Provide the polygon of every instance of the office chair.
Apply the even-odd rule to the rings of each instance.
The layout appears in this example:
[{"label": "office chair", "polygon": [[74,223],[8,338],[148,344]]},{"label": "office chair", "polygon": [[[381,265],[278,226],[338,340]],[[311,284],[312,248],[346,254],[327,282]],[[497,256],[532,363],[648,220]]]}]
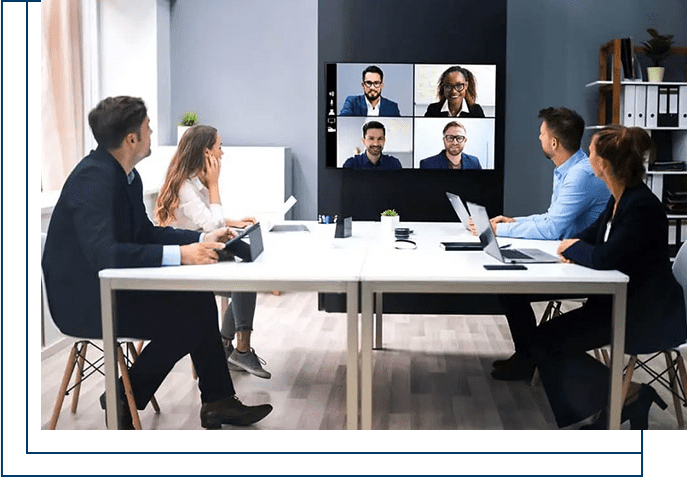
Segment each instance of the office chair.
[{"label": "office chair", "polygon": [[[43,316],[47,315],[55,328],[66,337],[72,340],[71,348],[62,380],[55,402],[49,426],[49,430],[55,430],[65,397],[72,393],[71,413],[76,414],[82,381],[96,373],[104,375],[102,370],[103,362],[103,349],[92,340],[64,333],[53,320],[49,309],[44,278],[41,270],[42,311]],[[136,359],[139,353],[134,344],[138,340],[130,338],[118,338],[118,355],[117,359],[127,400],[133,423],[135,429],[140,430],[141,425],[132,390],[128,372],[128,368]],[[89,346],[96,349],[99,353],[95,360],[91,360],[86,356]],[[160,412],[159,405],[153,395],[150,402],[156,413]],[[41,233],[41,258],[43,254],[47,234]],[[74,375],[74,384],[69,385]],[[124,352],[123,347],[128,352]]]},{"label": "office chair", "polygon": [[[687,342],[679,347],[664,350],[660,350],[645,359],[641,359],[636,355],[631,355],[625,371],[625,376],[623,382],[622,395],[624,400],[628,392],[634,370],[640,368],[647,372],[651,378],[648,384],[657,383],[669,390],[672,395],[679,427],[685,426],[681,406],[687,406],[687,374],[684,359],[680,352],[680,348],[687,350]],[[676,279],[683,289],[686,305],[687,303],[687,241],[680,248],[673,264],[673,273]],[[665,360],[664,367],[659,362],[662,354]]]}]

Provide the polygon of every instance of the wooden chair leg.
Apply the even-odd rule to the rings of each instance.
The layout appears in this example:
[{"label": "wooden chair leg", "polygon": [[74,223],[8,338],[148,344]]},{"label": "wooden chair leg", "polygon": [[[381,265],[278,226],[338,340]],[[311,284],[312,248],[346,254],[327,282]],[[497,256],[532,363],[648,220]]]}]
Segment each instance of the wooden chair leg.
[{"label": "wooden chair leg", "polygon": [[55,430],[67,388],[76,363],[77,347],[77,343],[74,343],[71,349],[65,370],[55,403],[54,408],[49,427],[49,430]]},{"label": "wooden chair leg", "polygon": [[675,406],[677,420],[680,427],[682,427],[684,424],[683,416],[681,408],[681,402],[679,398],[676,372],[675,371],[675,364],[673,361],[671,354],[672,350],[664,351],[664,355],[669,376],[669,380],[671,388],[674,406]]},{"label": "wooden chair leg", "polygon": [[632,378],[637,361],[637,355],[632,355],[629,360],[626,370],[622,385],[621,400],[624,403],[627,398],[628,392],[631,384]]},{"label": "wooden chair leg", "polygon": [[[132,342],[128,342],[127,345],[132,358],[132,363],[136,361],[140,352],[139,344],[140,346],[144,343],[141,341],[134,346]],[[150,402],[155,412],[159,414],[160,410],[158,403],[154,395],[150,398]]]},{"label": "wooden chair leg", "polygon": [[118,360],[123,384],[128,405],[131,415],[134,429],[138,430],[142,429],[140,420],[134,397],[131,385],[131,383],[125,358],[121,347],[118,347]]},{"label": "wooden chair leg", "polygon": [[80,394],[81,384],[83,380],[84,370],[84,364],[87,353],[88,345],[89,343],[87,341],[82,343],[76,359],[77,372],[75,378],[75,385],[72,394],[71,411],[72,415],[76,413]]}]

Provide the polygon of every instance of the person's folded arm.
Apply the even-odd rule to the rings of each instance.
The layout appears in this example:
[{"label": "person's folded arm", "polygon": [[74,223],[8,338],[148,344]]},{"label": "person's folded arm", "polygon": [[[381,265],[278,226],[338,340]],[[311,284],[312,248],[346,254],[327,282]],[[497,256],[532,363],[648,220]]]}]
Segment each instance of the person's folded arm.
[{"label": "person's folded arm", "polygon": [[594,244],[580,240],[563,252],[564,257],[574,262],[591,268],[603,270],[618,270],[623,271],[634,258],[642,254],[647,250],[656,246],[657,236],[654,230],[661,230],[661,211],[655,210],[656,205],[648,202],[633,204],[631,209],[624,212],[622,217],[613,224],[612,233],[605,243]]}]

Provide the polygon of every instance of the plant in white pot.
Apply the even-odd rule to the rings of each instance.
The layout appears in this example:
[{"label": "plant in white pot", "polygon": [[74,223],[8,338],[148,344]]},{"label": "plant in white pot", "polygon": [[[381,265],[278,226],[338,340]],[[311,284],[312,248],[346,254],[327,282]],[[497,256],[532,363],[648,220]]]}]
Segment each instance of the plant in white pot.
[{"label": "plant in white pot", "polygon": [[394,231],[396,227],[398,227],[400,220],[400,215],[393,209],[387,209],[382,212],[380,216],[383,234],[390,238],[394,238]]},{"label": "plant in white pot", "polygon": [[178,124],[177,131],[177,145],[185,132],[185,131],[194,125],[198,124],[198,117],[197,113],[193,112],[188,112],[184,114],[181,122]]},{"label": "plant in white pot", "polygon": [[671,54],[671,47],[673,43],[673,35],[662,35],[652,28],[646,29],[652,38],[642,43],[644,47],[644,54],[651,59],[653,66],[647,68],[647,78],[649,82],[659,82],[663,81],[665,69],[661,64],[666,57]]}]

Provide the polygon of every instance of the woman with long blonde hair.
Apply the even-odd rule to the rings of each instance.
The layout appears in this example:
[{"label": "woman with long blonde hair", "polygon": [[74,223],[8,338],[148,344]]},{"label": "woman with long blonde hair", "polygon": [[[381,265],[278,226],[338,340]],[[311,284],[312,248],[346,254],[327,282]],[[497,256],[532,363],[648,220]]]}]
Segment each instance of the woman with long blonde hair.
[{"label": "woman with long blonde hair", "polygon": [[[224,226],[242,228],[255,223],[255,217],[246,217],[240,220],[233,220],[224,218],[220,199],[218,182],[223,154],[221,137],[213,126],[195,125],[185,132],[170,163],[164,183],[157,198],[155,214],[159,224],[205,232]],[[256,376],[268,379],[272,375],[261,366],[265,363],[250,345],[256,299],[256,292],[230,292],[231,302],[224,315],[221,332],[226,355],[231,369],[246,371]],[[232,343],[235,335],[237,339],[236,348]]]}]

